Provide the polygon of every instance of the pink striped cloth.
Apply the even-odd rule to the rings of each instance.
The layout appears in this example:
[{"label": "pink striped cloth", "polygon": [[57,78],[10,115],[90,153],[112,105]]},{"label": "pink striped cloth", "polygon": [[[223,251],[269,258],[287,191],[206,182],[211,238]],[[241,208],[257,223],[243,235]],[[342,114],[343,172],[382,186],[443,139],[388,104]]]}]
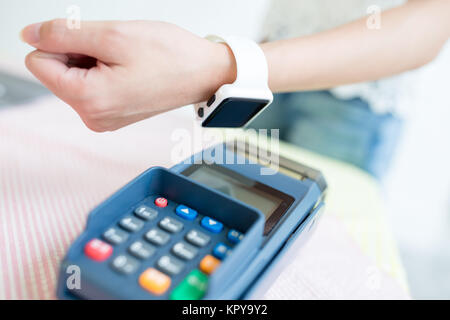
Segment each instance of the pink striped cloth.
[{"label": "pink striped cloth", "polygon": [[98,134],[89,131],[70,108],[54,98],[47,98],[32,105],[0,110],[0,299],[46,299],[54,297],[58,265],[69,245],[83,228],[89,211],[109,195],[148,167],[156,165],[170,166],[170,136],[165,122],[180,128],[191,124],[178,116],[166,115],[112,133]]},{"label": "pink striped cloth", "polygon": [[[29,105],[0,110],[0,299],[55,299],[55,289],[59,263],[71,243],[83,229],[89,211],[116,190],[148,167],[158,165],[168,167],[172,165],[171,154],[175,142],[170,139],[174,129],[183,128],[192,133],[193,123],[189,118],[177,112],[168,113],[125,128],[116,132],[99,134],[88,131],[73,110],[55,98],[47,97]],[[355,263],[353,270],[332,268],[333,277],[350,279],[356,268],[364,269],[370,264],[342,228],[336,228],[337,220],[332,218],[322,225],[330,227],[333,232],[319,225],[318,231],[310,245],[309,255],[304,256],[299,265],[294,266],[294,276],[285,275],[285,279],[296,279],[301,273],[303,278],[295,283],[291,281],[289,292],[294,296],[283,296],[282,291],[276,285],[267,295],[272,298],[371,297],[370,291],[362,288],[364,294],[354,296],[341,288],[340,295],[321,294],[325,285],[331,282],[328,277],[321,280],[317,271],[324,267],[331,273],[329,252],[330,241],[335,242],[331,250],[344,252],[345,261],[362,260],[361,264]],[[390,296],[402,297],[402,291],[392,283],[385,290]],[[314,259],[312,251],[321,251],[320,260]],[[318,287],[314,289],[314,284],[310,281],[318,283]],[[351,250],[347,250],[350,243]]]}]

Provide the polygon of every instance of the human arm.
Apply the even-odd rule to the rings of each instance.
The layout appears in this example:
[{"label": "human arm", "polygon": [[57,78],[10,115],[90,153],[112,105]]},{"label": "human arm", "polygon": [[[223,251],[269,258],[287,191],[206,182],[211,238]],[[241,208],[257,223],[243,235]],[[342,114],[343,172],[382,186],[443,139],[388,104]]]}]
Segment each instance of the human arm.
[{"label": "human arm", "polygon": [[[223,84],[233,82],[236,75],[236,68],[231,51],[226,45],[213,43],[171,24],[151,21],[103,22],[81,22],[81,29],[68,29],[64,20],[55,20],[26,27],[22,33],[24,40],[37,49],[27,56],[26,65],[34,75],[59,97],[74,108],[88,127],[96,131],[114,130],[129,124],[177,107],[206,100]],[[368,30],[365,18],[334,29],[310,36],[261,44],[269,65],[269,85],[274,92],[319,89],[355,82],[373,80],[405,71],[418,67],[433,59],[450,36],[450,0],[413,0],[402,6],[382,13],[380,30]]]},{"label": "human arm", "polygon": [[269,85],[274,92],[308,90],[329,88],[345,84],[374,80],[389,76],[420,67],[433,60],[450,36],[450,0],[413,0],[404,5],[381,13],[379,29],[369,29],[366,22],[367,18],[363,18],[345,25],[314,35],[272,42],[262,44],[269,66]]}]

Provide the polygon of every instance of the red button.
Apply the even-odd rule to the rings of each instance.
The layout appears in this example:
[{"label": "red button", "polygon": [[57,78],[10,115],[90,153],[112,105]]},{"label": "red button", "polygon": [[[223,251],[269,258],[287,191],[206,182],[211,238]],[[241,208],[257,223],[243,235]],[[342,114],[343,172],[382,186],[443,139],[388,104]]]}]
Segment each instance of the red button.
[{"label": "red button", "polygon": [[94,239],[90,241],[85,245],[84,251],[87,256],[92,259],[100,262],[105,260],[112,254],[113,250],[112,246],[98,239]]},{"label": "red button", "polygon": [[155,201],[155,205],[159,207],[166,207],[168,203],[167,199],[163,197],[158,197]]}]

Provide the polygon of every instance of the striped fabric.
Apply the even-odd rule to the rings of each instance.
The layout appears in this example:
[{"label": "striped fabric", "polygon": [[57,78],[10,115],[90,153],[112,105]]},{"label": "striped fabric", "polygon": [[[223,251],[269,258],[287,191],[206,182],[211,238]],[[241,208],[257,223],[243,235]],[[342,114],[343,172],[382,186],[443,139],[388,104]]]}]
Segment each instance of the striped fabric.
[{"label": "striped fabric", "polygon": [[162,122],[156,121],[124,129],[118,133],[102,134],[95,134],[86,129],[72,110],[53,99],[43,101],[37,106],[26,106],[0,111],[0,299],[45,299],[54,298],[54,294],[59,263],[68,247],[84,227],[88,212],[96,205],[113,192],[148,167],[154,165],[170,166],[170,148],[157,144],[152,137],[153,132],[157,132],[157,137],[163,137],[161,124],[156,131],[152,131],[152,125]]},{"label": "striped fabric", "polygon": [[[171,165],[171,152],[175,143],[170,138],[174,128],[184,128],[192,132],[193,124],[177,112],[156,117],[112,133],[98,134],[89,131],[70,108],[54,98],[45,98],[31,105],[0,110],[0,299],[55,299],[55,289],[59,264],[70,244],[83,229],[89,211],[109,195],[149,166],[159,165],[167,167]],[[321,233],[320,228],[312,243],[314,250],[321,250],[322,256],[333,257],[326,254],[329,246],[330,236],[347,240],[337,241],[333,249],[349,254],[348,259],[363,259],[364,263],[354,266],[366,266],[371,263],[359,249],[343,228],[332,230],[341,230],[330,234],[325,228]],[[379,293],[372,295],[370,290],[358,284],[358,289],[364,293],[356,295],[348,290],[334,291],[341,294],[321,294],[323,289],[314,290],[314,283],[308,283],[306,288],[304,281],[290,281],[290,296],[284,296],[277,286],[285,280],[281,279],[268,294],[274,298],[311,297],[380,297]],[[321,270],[330,260],[307,259],[305,255],[303,261],[287,274],[283,273],[286,279],[298,279],[300,273],[310,280],[321,276],[315,270]],[[388,296],[403,297],[404,293],[389,276],[385,276],[389,284],[383,292]],[[355,271],[335,268],[346,274],[333,273],[332,277],[346,279]],[[332,228],[339,221],[331,216],[325,225]],[[349,245],[353,247],[351,252],[345,249]],[[363,268],[359,274],[365,275]],[[313,289],[314,295],[308,294]],[[338,282],[341,287],[346,285]]]}]

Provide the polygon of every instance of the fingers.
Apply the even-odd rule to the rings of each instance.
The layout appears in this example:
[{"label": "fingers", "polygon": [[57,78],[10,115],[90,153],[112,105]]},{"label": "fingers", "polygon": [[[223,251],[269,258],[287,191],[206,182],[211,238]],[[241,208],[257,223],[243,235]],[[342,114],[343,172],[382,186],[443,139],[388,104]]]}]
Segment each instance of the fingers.
[{"label": "fingers", "polygon": [[67,66],[68,57],[63,54],[56,54],[44,52],[36,50],[27,55],[25,62],[28,69],[48,88],[55,93],[61,91],[60,84],[62,78],[69,68]]},{"label": "fingers", "polygon": [[82,21],[79,29],[75,28],[69,28],[64,19],[58,19],[30,25],[22,29],[21,36],[24,41],[38,49],[44,51],[56,53],[76,53],[94,57],[107,63],[119,63],[121,51],[119,49],[122,45],[123,37],[119,27],[120,22],[98,21]]},{"label": "fingers", "polygon": [[72,106],[89,128],[98,132],[108,130],[111,124],[106,122],[102,114],[103,112],[101,102],[97,96],[99,89],[103,85],[101,76],[99,76],[97,68],[87,69],[72,67],[68,67],[67,64],[70,57],[64,54],[49,53],[36,50],[27,55],[25,62],[28,69],[48,88],[57,96],[67,103]]},{"label": "fingers", "polygon": [[86,100],[91,97],[90,90],[94,87],[96,82],[99,82],[100,77],[97,68],[87,69],[72,67],[67,66],[69,58],[66,54],[60,54],[44,52],[39,50],[36,50],[27,55],[25,62],[28,69],[50,90],[57,96],[67,102],[72,101]]}]

